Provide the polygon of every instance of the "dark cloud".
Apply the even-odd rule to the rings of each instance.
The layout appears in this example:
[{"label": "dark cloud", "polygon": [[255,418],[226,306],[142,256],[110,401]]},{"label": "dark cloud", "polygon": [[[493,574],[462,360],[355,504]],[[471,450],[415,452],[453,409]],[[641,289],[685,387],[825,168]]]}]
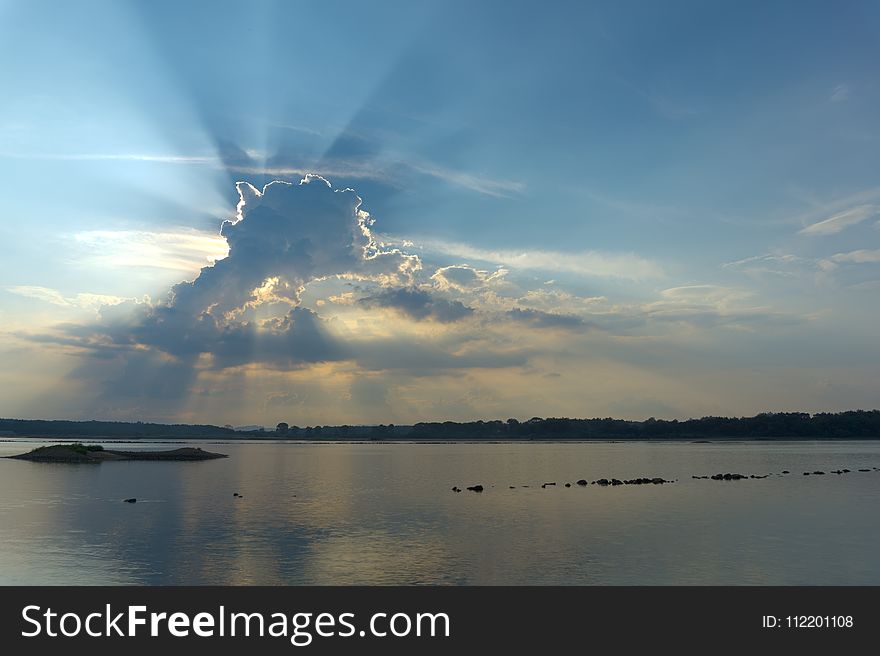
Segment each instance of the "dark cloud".
[{"label": "dark cloud", "polygon": [[424,290],[411,288],[384,289],[376,295],[363,298],[358,302],[365,306],[387,308],[396,310],[417,321],[432,320],[444,323],[452,323],[472,315],[474,310],[456,300],[451,301],[437,297]]},{"label": "dark cloud", "polygon": [[551,313],[539,310],[531,309],[515,308],[505,313],[505,316],[515,321],[539,328],[550,328],[573,329],[585,327],[591,325],[582,318],[576,315]]}]

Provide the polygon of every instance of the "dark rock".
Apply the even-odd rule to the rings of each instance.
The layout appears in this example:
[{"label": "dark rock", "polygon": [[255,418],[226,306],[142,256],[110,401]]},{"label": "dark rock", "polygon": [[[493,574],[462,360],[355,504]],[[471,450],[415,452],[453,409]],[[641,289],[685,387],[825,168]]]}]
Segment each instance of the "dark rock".
[{"label": "dark rock", "polygon": [[863,468],[858,470],[860,472],[869,472],[872,470],[867,468]]},{"label": "dark rock", "polygon": [[[624,484],[631,485],[639,485],[656,484],[660,484],[668,482],[665,479],[657,477],[651,478],[643,477],[638,478],[626,480],[625,479]],[[695,476],[694,478],[700,478]]]},{"label": "dark rock", "polygon": [[736,473],[728,473],[720,474],[721,473],[711,476],[711,480],[725,480],[725,481],[746,479],[749,477],[744,475]]},{"label": "dark rock", "polygon": [[614,478],[611,481],[611,485],[616,486],[621,485],[624,483],[618,479]]},{"label": "dark rock", "polygon": [[515,489],[515,486],[509,486],[509,489]]},{"label": "dark rock", "polygon": [[564,487],[569,488],[571,487],[571,484],[569,483],[565,483]]},{"label": "dark rock", "polygon": [[128,498],[123,500],[126,503],[136,503],[138,499],[134,498]]},{"label": "dark rock", "polygon": [[842,469],[843,473],[850,473],[850,470],[848,469]]},{"label": "dark rock", "polygon": [[780,473],[784,474],[788,474],[791,472],[787,470],[784,470]]},{"label": "dark rock", "polygon": [[580,486],[584,486],[588,485],[588,483],[585,479],[581,479],[577,481],[576,480],[576,484]]},{"label": "dark rock", "polygon": [[810,472],[803,472],[804,477],[805,476],[809,476],[810,474]]},{"label": "dark rock", "polygon": [[612,483],[607,479],[603,478],[594,482],[594,483],[602,486],[606,486]]},{"label": "dark rock", "polygon": [[819,470],[812,472],[814,475],[825,475],[825,472],[823,471],[817,471]]},{"label": "dark rock", "polygon": [[457,487],[458,486],[454,486],[450,489],[455,492],[460,492],[462,491],[461,488]]},{"label": "dark rock", "polygon": [[467,490],[475,492],[483,492],[484,488],[481,484],[477,484],[477,485],[467,487]]}]

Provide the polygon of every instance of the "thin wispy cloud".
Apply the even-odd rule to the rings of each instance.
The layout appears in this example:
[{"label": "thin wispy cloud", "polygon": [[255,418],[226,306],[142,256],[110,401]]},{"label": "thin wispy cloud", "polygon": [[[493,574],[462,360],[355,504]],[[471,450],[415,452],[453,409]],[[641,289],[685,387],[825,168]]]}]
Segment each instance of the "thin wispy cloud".
[{"label": "thin wispy cloud", "polygon": [[816,263],[810,259],[791,254],[763,254],[721,264],[721,268],[753,275],[771,275],[785,277],[794,277],[805,269],[814,268]]},{"label": "thin wispy cloud", "polygon": [[[428,252],[460,259],[490,263],[496,266],[503,266],[512,269],[554,271],[587,276],[614,278],[637,281],[664,277],[664,273],[659,264],[633,253],[612,253],[590,250],[575,252],[563,252],[547,250],[497,250],[483,248],[463,243],[431,239],[412,239],[416,246]],[[403,240],[393,237],[385,237],[389,243],[403,243]]]},{"label": "thin wispy cloud", "polygon": [[858,224],[877,215],[880,208],[876,205],[870,204],[862,205],[837,213],[832,216],[807,226],[799,231],[799,234],[814,236],[824,236],[836,234],[847,228]]},{"label": "thin wispy cloud", "polygon": [[72,296],[66,296],[56,289],[40,286],[28,286],[10,286],[5,289],[9,292],[24,297],[30,298],[52,304],[60,307],[90,309],[98,309],[103,306],[110,305],[117,305],[133,299],[124,298],[112,295],[88,293],[78,293]]},{"label": "thin wispy cloud", "polygon": [[525,191],[526,186],[524,182],[505,180],[498,180],[462,171],[450,169],[428,164],[408,162],[407,166],[417,172],[479,193],[496,197],[507,197],[514,194],[519,194]]},{"label": "thin wispy cloud", "polygon": [[846,101],[849,98],[850,92],[848,85],[844,84],[839,84],[833,91],[829,99],[832,102],[837,103]]},{"label": "thin wispy cloud", "polygon": [[421,175],[481,194],[501,198],[523,193],[526,188],[525,182],[495,178],[462,170],[451,169],[430,162],[411,160],[404,158],[379,161],[354,159],[336,159],[326,162],[259,165],[257,161],[263,154],[257,151],[245,149],[240,152],[247,157],[240,162],[233,159],[204,155],[176,155],[133,153],[0,153],[0,158],[43,161],[103,161],[134,162],[179,165],[206,166],[251,176],[259,175],[290,179],[300,179],[311,173],[332,179],[343,178],[374,180],[397,187],[401,173],[409,172]]},{"label": "thin wispy cloud", "polygon": [[857,264],[880,263],[880,249],[861,249],[853,251],[838,253],[826,259],[834,263],[839,264],[843,263],[850,264]]},{"label": "thin wispy cloud", "polygon": [[13,159],[47,161],[120,161],[191,165],[222,165],[220,158],[209,156],[186,156],[157,154],[131,153],[114,153],[110,154],[94,153],[76,153],[70,154],[48,153],[0,153],[0,158]]}]

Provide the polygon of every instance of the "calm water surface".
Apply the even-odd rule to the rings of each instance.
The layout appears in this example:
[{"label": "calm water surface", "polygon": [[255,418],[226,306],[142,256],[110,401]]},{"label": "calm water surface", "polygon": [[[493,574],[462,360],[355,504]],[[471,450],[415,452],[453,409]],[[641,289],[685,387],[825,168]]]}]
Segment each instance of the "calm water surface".
[{"label": "calm water surface", "polygon": [[[880,472],[858,473],[859,468],[880,466],[880,442],[732,443],[301,444],[295,443],[198,442],[189,444],[229,454],[229,459],[203,462],[122,462],[83,466],[0,460],[0,584],[880,584]],[[671,485],[563,488],[563,482],[641,476],[679,479]],[[758,480],[723,482],[690,479],[692,475],[732,472],[763,474],[785,470],[793,474]],[[42,441],[0,441],[0,456],[25,452]],[[802,471],[851,468],[847,475],[803,476]],[[487,487],[482,494],[449,490],[477,483]],[[175,448],[170,444],[140,443],[116,448]],[[135,505],[120,502],[125,497],[138,497]],[[551,481],[559,485],[542,489],[539,484]]]}]

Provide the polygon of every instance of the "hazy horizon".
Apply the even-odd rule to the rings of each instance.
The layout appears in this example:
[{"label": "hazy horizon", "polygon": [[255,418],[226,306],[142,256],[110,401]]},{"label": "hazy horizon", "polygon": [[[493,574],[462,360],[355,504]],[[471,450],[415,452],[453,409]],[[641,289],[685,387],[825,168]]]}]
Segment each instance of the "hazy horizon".
[{"label": "hazy horizon", "polygon": [[399,424],[556,416],[684,419],[708,415],[751,416],[766,411],[830,412],[880,406],[880,165],[879,4],[870,2],[707,5],[697,2],[644,3],[430,2],[365,4],[105,2],[0,2],[0,59],[7,99],[0,108],[3,266],[0,271],[0,416],[251,425]]},{"label": "hazy horizon", "polygon": [[[594,421],[609,419],[640,423],[644,423],[651,420],[671,422],[676,421],[685,422],[708,418],[725,419],[751,419],[766,414],[774,415],[803,414],[799,411],[776,412],[768,411],[754,415],[726,416],[716,415],[690,416],[682,418],[648,417],[643,418],[623,417],[576,416],[562,417],[540,417],[536,415],[523,415],[504,418],[500,417],[484,417],[452,422],[458,424],[463,424],[481,421],[488,422],[500,421],[506,423],[513,420],[522,424],[534,420],[557,420]],[[173,422],[133,420],[93,417],[82,419],[66,417],[0,417],[0,421],[49,422],[89,422],[135,424],[142,423],[169,424]],[[195,424],[191,422],[179,422],[183,425],[203,425],[221,428],[231,427],[236,430],[250,430],[263,428],[271,432],[281,423],[287,423],[290,428],[307,428],[309,424],[298,425],[293,421],[283,421],[270,425],[255,423],[242,423],[237,425],[202,422]],[[329,428],[347,426],[366,427],[395,425],[399,427],[413,426],[419,423],[441,423],[453,420],[438,419],[432,422],[425,420],[417,420],[413,422],[397,424],[379,421],[374,423],[344,424],[327,423],[314,425]],[[838,415],[848,413],[875,413],[880,412],[879,408],[852,408],[832,413],[802,413],[811,416],[826,414]]]}]

